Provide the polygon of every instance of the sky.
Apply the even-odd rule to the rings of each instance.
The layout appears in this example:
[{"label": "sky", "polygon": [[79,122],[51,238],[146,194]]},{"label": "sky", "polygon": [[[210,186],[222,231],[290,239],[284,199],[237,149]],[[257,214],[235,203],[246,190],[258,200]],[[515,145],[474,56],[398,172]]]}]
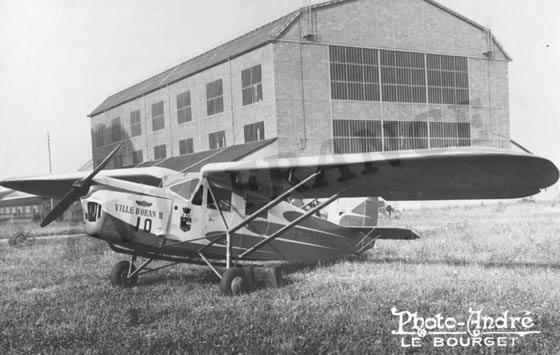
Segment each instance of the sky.
[{"label": "sky", "polygon": [[[108,96],[302,6],[309,4],[311,0],[181,0],[0,0],[0,177],[39,175],[49,174],[47,131],[51,137],[53,173],[74,172],[91,158],[90,124],[87,115]],[[556,0],[523,1],[518,0],[438,0],[442,4],[483,25],[491,25],[494,33],[514,60],[509,66],[510,82],[510,110],[512,138],[536,153],[554,160],[560,167],[560,3]]]}]

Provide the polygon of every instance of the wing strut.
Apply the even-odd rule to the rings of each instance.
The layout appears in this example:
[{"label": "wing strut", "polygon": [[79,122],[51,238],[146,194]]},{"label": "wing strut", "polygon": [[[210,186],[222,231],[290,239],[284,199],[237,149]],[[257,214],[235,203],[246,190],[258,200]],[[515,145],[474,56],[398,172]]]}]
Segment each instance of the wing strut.
[{"label": "wing strut", "polygon": [[293,227],[305,219],[309,217],[317,211],[325,207],[340,197],[340,192],[339,192],[317,206],[311,209],[304,214],[293,221],[290,224],[286,225],[274,233],[258,243],[238,256],[239,261],[240,260],[247,256],[251,254],[260,248],[269,243],[278,237],[284,232]]},{"label": "wing strut", "polygon": [[[322,171],[317,171],[295,185],[278,196],[249,216],[244,220],[230,229],[218,203],[216,205],[226,229],[226,234],[214,240],[199,250],[198,253],[207,264],[217,273],[211,264],[207,261],[202,252],[207,248],[226,237],[226,267],[227,269],[231,268],[231,234],[246,226],[264,212],[267,211],[275,206],[290,194],[308,182],[322,173]],[[272,239],[268,240],[270,237],[262,241],[248,250],[237,259],[240,259],[251,250],[251,253],[279,236],[281,233],[289,228],[284,228],[280,231],[274,233]],[[216,200],[212,190],[209,178],[207,178],[207,187],[215,202]],[[318,208],[312,210],[312,213],[307,213],[304,215],[306,219],[310,215],[326,205],[319,205]],[[290,227],[304,219],[300,217],[289,225]],[[330,203],[338,198],[338,194],[329,199]]]}]

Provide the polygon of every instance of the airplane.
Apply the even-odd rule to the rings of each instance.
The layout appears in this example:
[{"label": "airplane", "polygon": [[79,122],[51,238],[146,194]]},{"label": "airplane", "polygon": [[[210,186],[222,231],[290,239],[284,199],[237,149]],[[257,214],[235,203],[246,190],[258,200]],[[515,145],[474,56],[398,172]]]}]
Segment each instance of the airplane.
[{"label": "airplane", "polygon": [[[220,292],[226,296],[248,292],[269,276],[253,271],[251,264],[273,261],[301,262],[334,259],[349,255],[359,255],[372,248],[379,239],[411,240],[419,238],[419,234],[407,229],[360,225],[355,218],[346,218],[350,223],[336,223],[316,215],[319,211],[338,199],[377,196],[389,201],[407,200],[509,199],[531,196],[556,183],[559,176],[558,168],[547,159],[525,152],[475,147],[265,159],[261,160],[208,163],[197,173],[182,173],[159,167],[103,170],[121,146],[119,144],[93,171],[40,177],[7,179],[0,181],[1,186],[33,194],[61,199],[40,224],[42,228],[55,220],[75,201],[80,198],[86,234],[105,241],[113,251],[131,256],[131,260],[118,262],[111,271],[111,284],[116,287],[136,286],[140,275],[180,263],[206,264],[219,278]],[[298,207],[289,202],[293,199],[311,199],[313,203]],[[150,269],[149,265],[154,259],[169,262],[161,267]],[[146,259],[136,266],[138,257]]]}]

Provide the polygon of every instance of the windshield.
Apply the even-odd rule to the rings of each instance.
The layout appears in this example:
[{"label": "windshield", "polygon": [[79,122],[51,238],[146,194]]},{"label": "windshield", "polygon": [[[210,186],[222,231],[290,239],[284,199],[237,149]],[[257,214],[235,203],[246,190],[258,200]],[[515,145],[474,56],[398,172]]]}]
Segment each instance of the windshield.
[{"label": "windshield", "polygon": [[196,179],[191,179],[175,185],[171,186],[170,189],[173,192],[181,196],[186,199],[190,199],[192,194],[197,186],[198,186],[199,180],[198,178],[194,178]]}]

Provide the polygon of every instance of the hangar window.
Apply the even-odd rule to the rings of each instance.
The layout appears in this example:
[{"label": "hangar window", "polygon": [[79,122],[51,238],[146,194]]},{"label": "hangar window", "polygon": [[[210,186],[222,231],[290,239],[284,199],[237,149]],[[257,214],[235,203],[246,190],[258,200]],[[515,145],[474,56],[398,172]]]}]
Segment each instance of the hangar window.
[{"label": "hangar window", "polygon": [[180,140],[179,143],[179,151],[180,155],[186,154],[193,153],[194,149],[193,148],[193,139],[191,138],[187,138],[189,139]]},{"label": "hangar window", "polygon": [[143,152],[142,150],[132,151],[132,164],[139,164],[143,162]]},{"label": "hangar window", "polygon": [[262,83],[261,65],[258,65],[251,68],[242,71],[242,96],[243,106],[258,102],[263,100]]},{"label": "hangar window", "polygon": [[420,121],[383,121],[384,145],[384,151],[418,149],[428,149],[428,123]]},{"label": "hangar window", "polygon": [[378,50],[374,49],[334,46],[329,46],[330,62],[331,90],[331,98],[336,99],[347,100],[376,101],[380,101],[379,82]]},{"label": "hangar window", "polygon": [[467,105],[469,104],[469,96],[468,65],[466,57],[459,57],[439,55],[433,55],[427,54],[428,99],[429,103]]},{"label": "hangar window", "polygon": [[154,147],[154,159],[157,160],[165,159],[166,157],[166,146],[164,143],[163,145],[159,145]]},{"label": "hangar window", "polygon": [[112,142],[117,142],[121,140],[121,126],[120,117],[111,120],[111,132]]},{"label": "hangar window", "polygon": [[164,108],[163,101],[159,101],[159,102],[152,104],[152,121],[153,131],[161,130],[165,127],[164,114]]},{"label": "hangar window", "polygon": [[333,120],[334,154],[361,153],[365,152],[386,151],[419,149],[438,148],[458,146],[471,146],[470,122],[431,122],[419,121],[386,121],[362,120]]},{"label": "hangar window", "polygon": [[368,152],[382,151],[382,130],[381,121],[367,120],[333,120],[333,125],[334,147],[335,154],[359,153]]},{"label": "hangar window", "polygon": [[189,122],[192,120],[191,103],[191,95],[190,91],[188,91],[177,95],[176,100],[177,112],[178,124]]},{"label": "hangar window", "polygon": [[389,102],[399,102],[422,103],[426,103],[425,70],[425,65],[424,54],[420,53],[380,50],[381,70],[382,101]]},{"label": "hangar window", "polygon": [[466,122],[430,122],[431,148],[440,148],[456,146],[471,146],[471,140],[470,123]]},{"label": "hangar window", "polygon": [[140,111],[136,110],[130,113],[130,128],[131,136],[133,137],[141,135],[141,122]]},{"label": "hangar window", "polygon": [[226,145],[225,131],[221,131],[212,133],[209,134],[209,148],[211,149],[215,149],[225,147]]},{"label": "hangar window", "polygon": [[206,85],[207,107],[207,115],[210,116],[218,113],[223,112],[223,94],[222,79],[221,79],[211,82]]},{"label": "hangar window", "polygon": [[264,130],[264,123],[263,121],[255,123],[251,124],[249,124],[244,126],[244,131],[245,143],[246,143],[263,140],[265,139]]},{"label": "hangar window", "polygon": [[93,133],[94,138],[95,146],[99,147],[104,145],[105,126],[102,124],[100,124],[96,126],[95,129]]}]

